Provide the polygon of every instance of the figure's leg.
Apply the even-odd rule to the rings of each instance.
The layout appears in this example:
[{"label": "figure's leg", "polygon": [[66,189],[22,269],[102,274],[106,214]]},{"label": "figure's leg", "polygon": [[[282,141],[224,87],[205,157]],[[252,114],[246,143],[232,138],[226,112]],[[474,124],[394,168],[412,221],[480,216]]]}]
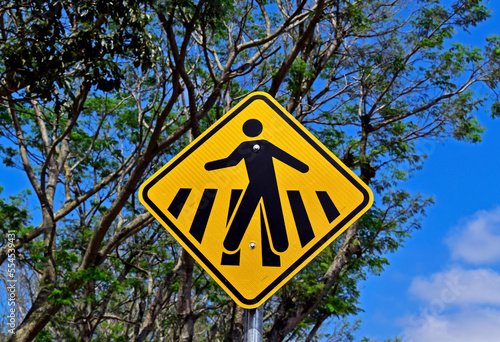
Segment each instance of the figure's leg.
[{"label": "figure's leg", "polygon": [[252,190],[249,186],[246,190],[240,203],[238,207],[223,244],[225,249],[229,251],[236,251],[239,247],[240,244],[261,197],[255,193],[258,193]]},{"label": "figure's leg", "polygon": [[268,189],[268,191],[263,198],[264,206],[269,227],[269,230],[271,238],[271,243],[274,248],[277,252],[283,252],[287,250],[289,244],[288,241],[285,223],[284,221],[283,212],[277,187],[273,189]]},{"label": "figure's leg", "polygon": [[267,266],[280,267],[280,257],[272,251],[270,244],[266,227],[266,223],[262,206],[261,206],[260,210],[261,228],[261,232],[262,254],[262,265]]},{"label": "figure's leg", "polygon": [[[242,189],[232,189],[231,194],[227,219],[227,223],[228,225],[234,210],[238,202],[243,191]],[[240,266],[240,249],[236,253],[231,254],[224,252],[222,254],[221,265],[225,265]]]},{"label": "figure's leg", "polygon": [[239,266],[240,264],[240,250],[237,251],[237,252],[233,254],[229,254],[224,252],[222,254],[221,265],[235,266]]}]

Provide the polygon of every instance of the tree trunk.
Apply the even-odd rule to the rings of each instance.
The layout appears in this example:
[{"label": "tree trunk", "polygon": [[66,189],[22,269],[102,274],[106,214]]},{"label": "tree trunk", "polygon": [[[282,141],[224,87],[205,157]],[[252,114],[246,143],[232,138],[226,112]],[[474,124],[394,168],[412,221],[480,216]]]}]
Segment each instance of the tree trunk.
[{"label": "tree trunk", "polygon": [[232,317],[230,323],[230,329],[228,334],[224,337],[224,342],[244,342],[244,309],[234,303],[233,304]]},{"label": "tree trunk", "polygon": [[183,342],[191,342],[193,339],[194,325],[196,318],[192,311],[191,297],[192,285],[192,277],[194,266],[194,260],[184,248],[182,247],[180,257],[181,263],[178,298],[177,305],[178,327],[177,331],[178,337],[174,339]]}]

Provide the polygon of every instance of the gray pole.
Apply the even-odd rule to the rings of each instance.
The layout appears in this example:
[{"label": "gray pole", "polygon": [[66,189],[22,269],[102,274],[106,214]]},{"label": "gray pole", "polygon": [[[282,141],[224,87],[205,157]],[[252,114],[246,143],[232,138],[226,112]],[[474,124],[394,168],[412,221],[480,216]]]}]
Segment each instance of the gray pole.
[{"label": "gray pole", "polygon": [[263,305],[262,305],[255,309],[245,309],[245,335],[244,342],[263,342]]}]

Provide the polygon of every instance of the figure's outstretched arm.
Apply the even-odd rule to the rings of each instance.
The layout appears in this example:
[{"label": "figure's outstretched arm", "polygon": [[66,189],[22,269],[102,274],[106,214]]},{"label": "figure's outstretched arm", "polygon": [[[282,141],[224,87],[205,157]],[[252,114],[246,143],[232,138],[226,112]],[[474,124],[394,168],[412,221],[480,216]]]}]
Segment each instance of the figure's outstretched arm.
[{"label": "figure's outstretched arm", "polygon": [[208,171],[220,169],[235,166],[241,161],[242,157],[240,153],[239,154],[238,149],[237,149],[234,151],[226,158],[209,162],[205,164],[205,169]]},{"label": "figure's outstretched arm", "polygon": [[295,169],[303,173],[307,173],[309,169],[308,165],[307,165],[291,155],[277,147],[271,144],[272,148],[272,156],[277,159]]}]

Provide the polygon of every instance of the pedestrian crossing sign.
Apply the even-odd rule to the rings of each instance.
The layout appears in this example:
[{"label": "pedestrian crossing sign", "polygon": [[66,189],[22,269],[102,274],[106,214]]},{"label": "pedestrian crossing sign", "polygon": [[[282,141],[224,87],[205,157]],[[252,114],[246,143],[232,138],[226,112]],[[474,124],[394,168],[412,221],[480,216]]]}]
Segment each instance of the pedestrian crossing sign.
[{"label": "pedestrian crossing sign", "polygon": [[369,188],[331,152],[268,94],[257,92],[249,95],[208,129],[144,183],[139,191],[140,201],[173,236],[235,301],[244,308],[257,308],[372,206],[373,196]]}]

